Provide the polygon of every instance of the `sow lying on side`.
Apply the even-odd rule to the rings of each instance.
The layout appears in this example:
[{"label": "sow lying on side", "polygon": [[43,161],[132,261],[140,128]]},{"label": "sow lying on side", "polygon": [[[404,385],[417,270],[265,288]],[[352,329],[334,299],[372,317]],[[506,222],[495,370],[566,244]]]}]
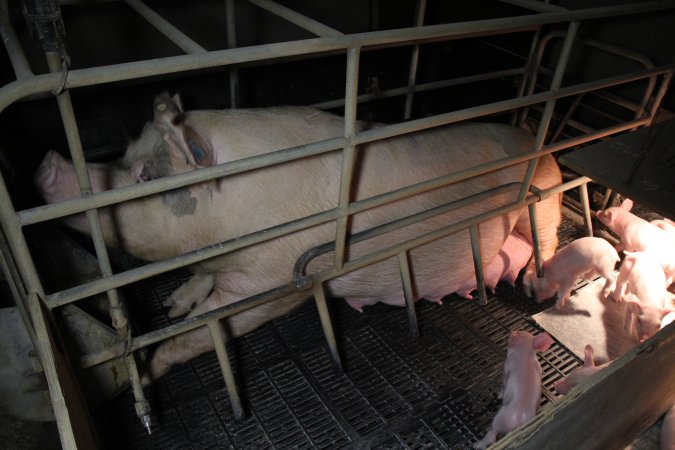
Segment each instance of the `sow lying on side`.
[{"label": "sow lying on side", "polygon": [[[120,247],[139,258],[152,261],[170,257],[336,207],[342,161],[341,152],[332,152],[244,173],[120,204],[100,211],[107,244]],[[161,95],[155,101],[155,118],[146,125],[140,137],[130,144],[123,159],[111,165],[89,164],[89,173],[95,192],[98,192],[343,135],[343,118],[305,107],[183,112],[178,98]],[[352,200],[358,200],[531,149],[533,137],[523,130],[500,124],[469,123],[420,132],[358,147]],[[197,303],[190,317],[289,282],[295,261],[307,249],[334,239],[335,223],[327,223],[215,258],[191,267],[197,276],[168,300],[177,307],[171,314],[178,315]],[[474,275],[468,232],[461,232],[412,250],[409,255],[416,297],[435,300],[455,291]],[[512,182],[521,182],[527,164],[523,163],[354,215],[350,229],[352,233]],[[363,304],[381,301],[392,304],[404,304],[396,257],[332,280],[327,285],[329,294]],[[349,247],[348,258],[357,257],[382,246],[394,244],[465,218],[489,211],[516,200],[517,189]],[[162,343],[151,360],[148,376],[156,379],[176,363],[181,363],[213,348],[208,330],[202,328]],[[57,202],[80,195],[72,165],[52,150],[46,156],[34,179],[46,202]],[[485,266],[493,260],[512,231],[516,231],[532,242],[526,208],[480,224],[482,258]],[[265,304],[230,317],[224,325],[230,337],[242,335],[299,305],[305,299],[299,296]],[[560,222],[560,196],[552,196],[537,206],[543,257],[551,258],[557,246],[557,229]],[[561,183],[561,176],[553,157],[541,157],[533,182],[541,190]],[[307,269],[308,274],[327,269],[332,265],[332,253],[312,260]],[[67,217],[67,224],[83,232],[89,232],[83,215]],[[373,128],[379,125],[359,123],[359,129]]]}]

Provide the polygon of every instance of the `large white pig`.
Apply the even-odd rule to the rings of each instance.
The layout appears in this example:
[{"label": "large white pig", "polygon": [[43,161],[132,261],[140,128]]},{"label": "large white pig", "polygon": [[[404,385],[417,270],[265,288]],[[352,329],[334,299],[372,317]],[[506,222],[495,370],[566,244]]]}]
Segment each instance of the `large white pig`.
[{"label": "large white pig", "polygon": [[[119,246],[141,259],[158,260],[175,256],[216,243],[337,207],[342,157],[338,151],[281,164],[147,197],[102,210],[101,215],[106,243]],[[305,107],[183,112],[178,99],[163,95],[155,100],[155,120],[146,125],[139,139],[130,144],[121,162],[110,166],[89,165],[89,173],[96,192],[241,159],[344,135],[343,118]],[[471,123],[420,132],[357,147],[352,200],[358,200],[528,150],[533,144],[532,136],[523,130],[500,124]],[[167,302],[178,307],[172,314],[186,311],[192,301],[198,304],[188,315],[194,316],[289,282],[296,259],[309,248],[335,239],[335,223],[327,223],[205,261],[191,268],[202,277],[179,294],[191,300],[181,301],[175,296]],[[455,291],[459,284],[474,274],[467,230],[409,251],[415,297],[437,298]],[[521,181],[525,163],[356,214],[350,224],[352,233],[512,182]],[[392,258],[329,281],[327,287],[331,295],[349,299],[404,304],[397,258]],[[515,190],[348,247],[350,260],[384,245],[391,245],[479,213],[491,211],[516,199]],[[148,376],[153,379],[163,374],[175,363],[184,362],[213,348],[208,330],[201,328],[162,343],[152,358]],[[36,174],[36,184],[47,203],[79,196],[72,165],[54,152],[49,152]],[[532,241],[525,208],[480,224],[483,264],[489,264],[514,228]],[[304,299],[299,294],[239,313],[223,322],[229,337],[242,335],[297,306]],[[557,245],[557,228],[560,222],[560,196],[553,196],[537,205],[543,256],[551,257]],[[547,155],[540,160],[532,184],[543,189],[562,183],[560,173],[554,159]],[[309,274],[332,267],[332,253],[314,259],[306,269]],[[77,229],[87,232],[83,217],[72,217],[66,222]],[[359,123],[359,129],[372,128],[378,125]]]},{"label": "large white pig", "polygon": [[534,336],[530,333],[525,331],[512,331],[508,344],[507,354],[504,369],[502,392],[503,404],[495,416],[491,425],[483,439],[474,444],[475,449],[484,449],[496,441],[498,437],[516,429],[526,423],[534,417],[541,399],[541,387],[542,369],[537,357],[537,352],[542,352],[547,350],[554,341],[546,332]]}]

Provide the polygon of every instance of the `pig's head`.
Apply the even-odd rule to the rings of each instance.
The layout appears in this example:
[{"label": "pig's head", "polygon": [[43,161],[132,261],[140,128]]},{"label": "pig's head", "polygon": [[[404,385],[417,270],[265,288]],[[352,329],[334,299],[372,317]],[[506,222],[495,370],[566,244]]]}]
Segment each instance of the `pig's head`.
[{"label": "pig's head", "polygon": [[522,331],[512,331],[509,340],[508,345],[509,349],[515,349],[519,348],[525,350],[534,349],[535,352],[542,352],[548,349],[553,342],[554,342],[548,333],[544,332],[534,336],[529,332],[520,330]]},{"label": "pig's head", "polygon": [[599,211],[595,214],[598,220],[610,229],[614,229],[617,223],[626,213],[631,211],[633,204],[632,200],[626,198],[619,207],[611,207],[605,210]]},{"label": "pig's head", "polygon": [[634,293],[629,293],[624,298],[627,304],[627,306],[635,317],[635,330],[638,340],[642,342],[655,335],[661,328],[661,324],[664,318],[669,314],[675,312],[675,309],[671,307],[662,308],[656,305],[641,301]]},{"label": "pig's head", "polygon": [[533,274],[530,282],[534,292],[535,299],[540,302],[541,302],[552,297],[556,294],[558,286],[550,280],[550,278],[548,275],[549,271],[544,265],[544,276],[540,278]]}]

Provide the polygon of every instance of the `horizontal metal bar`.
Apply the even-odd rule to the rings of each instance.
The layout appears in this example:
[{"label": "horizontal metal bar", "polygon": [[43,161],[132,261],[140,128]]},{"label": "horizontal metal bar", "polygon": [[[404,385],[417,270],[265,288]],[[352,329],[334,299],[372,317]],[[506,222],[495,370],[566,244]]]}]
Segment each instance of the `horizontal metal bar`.
[{"label": "horizontal metal bar", "polygon": [[172,42],[187,53],[205,53],[207,50],[198,44],[161,16],[145,4],[139,0],[123,0],[127,4]]},{"label": "horizontal metal bar", "polygon": [[[475,82],[484,81],[523,74],[525,70],[524,68],[513,68],[482,74],[473,75],[415,85],[411,90],[415,93],[423,92]],[[389,98],[409,94],[411,87],[401,87],[374,93],[358,95],[359,103]],[[310,105],[319,109],[330,109],[344,106],[344,99],[335,99]]]},{"label": "horizontal metal bar", "polygon": [[288,284],[277,287],[256,295],[181,321],[167,326],[155,331],[136,337],[131,338],[129,342],[120,342],[103,350],[86,355],[80,358],[80,366],[84,368],[93,366],[114,358],[123,356],[128,345],[128,351],[132,352],[205,325],[210,321],[217,320],[239,313],[246,310],[291,294],[308,290],[313,286],[312,279],[308,276]]},{"label": "horizontal metal bar", "polygon": [[247,0],[251,3],[310,32],[317,36],[323,37],[330,36],[340,36],[344,34],[315,20],[301,14],[276,2],[269,0]]},{"label": "horizontal metal bar", "polygon": [[567,11],[566,8],[541,1],[533,0],[498,0],[504,3],[509,4],[531,10],[541,12],[554,12]]},{"label": "horizontal metal bar", "polygon": [[[512,17],[379,31],[278,43],[162,58],[70,71],[64,87],[67,89],[126,80],[256,61],[329,52],[344,51],[349,48],[360,47],[375,47],[397,45],[407,45],[418,42],[425,42],[501,34],[508,32],[532,30],[541,25],[562,22],[593,19],[656,11],[675,8],[675,0],[662,0],[641,3]],[[60,74],[46,74],[15,81],[0,88],[0,112],[13,102],[29,95],[49,91],[61,86],[62,82]]]},{"label": "horizontal metal bar", "polygon": [[[173,176],[99,193],[82,198],[71,199],[55,204],[44,205],[24,210],[18,212],[19,222],[24,226],[109,205],[216,178],[285,162],[338,149],[347,145],[347,139],[340,137],[248,158]],[[561,88],[556,94],[545,92],[452,112],[361,132],[355,136],[355,144],[360,144],[470,119],[489,114],[543,102],[552,98],[559,98],[648,77],[665,73],[673,69],[669,66],[661,66],[653,69],[639,71],[625,76],[612,78]]]}]

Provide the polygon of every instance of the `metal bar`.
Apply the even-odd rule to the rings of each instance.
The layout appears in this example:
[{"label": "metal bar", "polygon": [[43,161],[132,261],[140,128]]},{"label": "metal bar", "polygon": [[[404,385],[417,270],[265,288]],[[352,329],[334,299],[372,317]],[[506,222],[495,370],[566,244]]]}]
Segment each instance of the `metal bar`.
[{"label": "metal bar", "polygon": [[[92,191],[91,183],[89,177],[69,92],[65,90],[56,96],[61,117],[72,157],[78,183],[83,196],[91,195]],[[97,209],[86,211],[89,227],[102,277],[106,278],[113,274],[105,244]],[[134,384],[133,391],[136,402],[136,410],[142,413],[139,418],[147,431],[151,433],[150,411],[141,386],[136,363],[133,353],[124,357],[129,374],[130,383]],[[109,311],[113,326],[121,339],[128,339],[130,335],[129,321],[116,289],[111,289],[106,292],[109,303]],[[55,72],[61,70],[61,54],[54,52],[47,52],[46,55],[50,71]]]},{"label": "metal bar", "polygon": [[540,241],[538,233],[538,226],[536,212],[536,207],[534,203],[528,205],[528,212],[530,220],[531,231],[533,243],[533,249],[535,264],[536,273],[538,278],[543,277],[543,260],[540,249]]},{"label": "metal bar", "polygon": [[123,0],[128,5],[172,42],[188,54],[197,53],[205,53],[206,49],[202,47],[157,13],[139,0]]},{"label": "metal bar", "polygon": [[0,1],[0,37],[2,38],[15,74],[17,79],[33,76],[33,73],[13,27],[9,21],[8,14],[7,0]]},{"label": "metal bar", "polygon": [[[20,211],[18,213],[22,225],[28,225],[109,205],[221,177],[323,153],[344,147],[348,141],[341,137],[295,147],[164,178],[95,194],[84,198],[71,199],[56,204],[44,205]],[[453,123],[545,101],[552,98],[560,98],[643,78],[672,71],[672,66],[661,66],[657,68],[630,74],[629,78],[618,77],[562,88],[556,93],[545,92],[453,112],[360,132],[355,137],[356,145],[409,133],[420,130]],[[641,120],[631,122],[638,126],[650,122]],[[618,125],[615,132],[625,131],[623,127]],[[603,132],[603,137],[613,132]]]},{"label": "metal bar", "polygon": [[[535,76],[536,72],[535,64],[538,46],[541,35],[541,29],[539,28],[534,33],[530,48],[525,64],[525,69],[521,78],[518,84],[516,97],[524,97],[526,89],[528,85],[528,80],[531,80]],[[528,108],[524,108],[521,110],[514,110],[513,116],[511,122],[512,125],[523,125],[527,117]]]},{"label": "metal bar", "polygon": [[[550,90],[554,92],[559,91],[563,78],[579,26],[579,22],[570,22],[557,64],[551,84]],[[544,111],[535,140],[535,145],[534,149],[538,151],[543,147],[546,135],[557,99],[551,99],[546,102]],[[538,160],[533,158],[529,163],[519,195],[519,199],[523,199],[530,187],[531,181],[535,172]]]},{"label": "metal bar", "polygon": [[345,139],[350,143],[343,149],[339,195],[337,208],[340,214],[336,223],[336,247],[334,257],[334,265],[336,269],[341,268],[345,257],[345,245],[349,216],[344,213],[348,206],[351,199],[351,189],[356,151],[353,141],[356,134],[356,118],[360,48],[348,49],[347,58],[344,133]]},{"label": "metal bar", "polygon": [[21,277],[12,258],[10,250],[5,237],[0,229],[0,264],[6,280],[16,304],[18,310],[21,316],[33,347],[37,348],[37,339],[26,306],[26,293],[21,282]]},{"label": "metal bar", "polygon": [[480,247],[480,239],[478,227],[477,223],[470,226],[469,228],[474,267],[477,287],[479,298],[479,304],[483,305],[487,305],[487,297],[481,252]]},{"label": "metal bar", "polygon": [[675,60],[673,63],[673,70],[672,70],[664,75],[661,86],[655,97],[650,109],[649,115],[650,121],[654,120],[668,89],[673,77],[673,71],[675,68]]},{"label": "metal bar", "polygon": [[[88,283],[47,296],[46,301],[48,307],[53,308],[118,287],[123,286],[162,273],[192,264],[242,248],[336,219],[337,215],[336,210],[331,210],[227,241],[219,243],[173,258],[150,264]],[[435,185],[438,187],[515,164],[566,148],[574,146],[634,127],[646,124],[649,119],[640,119],[603,130],[593,135],[574,138],[547,146],[539,152],[532,152],[520,155],[516,155],[422,183],[411,187],[356,202],[346,212],[351,214],[412,195],[415,189],[429,190]]]},{"label": "metal bar", "polygon": [[313,286],[311,277],[304,277],[289,284],[280,286],[253,296],[221,307],[196,316],[191,317],[146,334],[131,338],[128,344],[120,342],[105,349],[80,357],[80,367],[87,368],[124,355],[126,350],[133,352],[148,346],[206,325],[209,321],[222,319],[268,302],[293,294],[307,290]]},{"label": "metal bar", "polygon": [[294,24],[317,36],[323,37],[336,36],[342,36],[342,33],[315,20],[301,14],[276,2],[269,0],[248,0],[249,2]]},{"label": "metal bar", "polygon": [[[64,87],[72,88],[179,72],[256,61],[317,53],[334,52],[355,47],[375,47],[395,45],[408,45],[412,42],[419,41],[449,40],[470,37],[484,36],[533,29],[544,24],[619,16],[635,13],[643,13],[675,8],[675,0],[661,0],[634,4],[584,9],[561,12],[474,21],[362,33],[340,36],[304,40],[184,55],[70,71]],[[31,94],[49,91],[61,85],[61,78],[53,73],[13,82],[0,88],[0,111],[14,101]]]},{"label": "metal bar", "polygon": [[[228,49],[237,48],[236,31],[236,20],[234,0],[225,0],[226,20],[226,41]],[[238,69],[234,68],[229,71],[230,102],[231,108],[235,108],[239,107],[239,84]]]},{"label": "metal bar", "polygon": [[498,0],[504,3],[509,4],[532,10],[540,12],[553,12],[566,11],[566,8],[560,6],[554,5],[540,1],[530,0]]},{"label": "metal bar", "polygon": [[593,231],[591,213],[589,203],[589,199],[587,185],[586,183],[579,186],[579,191],[582,208],[583,212],[584,224],[586,231],[586,236],[593,236]]},{"label": "metal bar", "polygon": [[236,383],[230,362],[229,357],[225,343],[225,336],[223,332],[222,325],[218,320],[209,320],[207,324],[214,344],[215,350],[223,376],[235,419],[239,420],[243,418],[244,414]]},{"label": "metal bar", "polygon": [[415,307],[415,301],[407,251],[401,251],[398,255],[399,266],[404,297],[405,304],[407,311],[409,326],[409,333],[414,337],[419,337],[419,330]]},{"label": "metal bar", "polygon": [[[412,86],[412,91],[416,93],[464,84],[501,78],[523,74],[524,68],[514,68],[500,71],[455,78],[447,80],[438,81],[425,83]],[[374,100],[379,100],[408,94],[411,88],[407,87],[401,87],[373,93],[359,95],[357,99],[358,103],[362,103]],[[333,109],[344,105],[344,99],[336,99],[309,105],[319,109]]]},{"label": "metal bar", "polygon": [[581,102],[585,94],[581,94],[576,96],[567,111],[564,117],[561,119],[557,129],[552,134],[549,138],[548,142],[555,142],[562,132],[566,124],[569,120]]},{"label": "metal bar", "polygon": [[[415,44],[412,49],[410,64],[408,83],[408,91],[406,95],[404,114],[404,119],[407,120],[411,117],[412,105],[414,92],[414,88],[416,81],[416,75],[420,49],[420,44]],[[417,27],[423,26],[426,7],[426,0],[417,0],[416,4],[415,23]]]},{"label": "metal bar", "polygon": [[313,291],[316,305],[319,313],[321,323],[328,346],[331,358],[335,366],[338,370],[342,370],[341,362],[334,333],[331,322],[330,315],[327,305],[324,289],[322,283],[315,283]]}]

